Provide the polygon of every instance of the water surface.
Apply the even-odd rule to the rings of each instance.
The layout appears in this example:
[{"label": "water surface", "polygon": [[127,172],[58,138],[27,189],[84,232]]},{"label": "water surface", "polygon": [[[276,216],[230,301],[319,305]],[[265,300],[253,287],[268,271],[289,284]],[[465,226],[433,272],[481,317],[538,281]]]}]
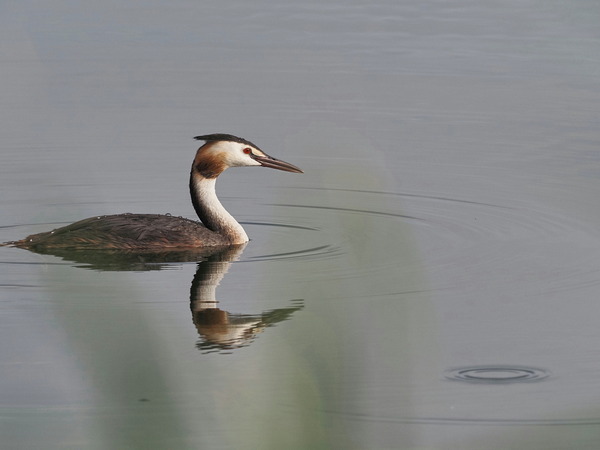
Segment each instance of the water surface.
[{"label": "water surface", "polygon": [[0,25],[1,100],[0,177],[2,213],[0,241],[13,240],[94,215],[128,212],[161,213],[194,217],[186,186],[197,135],[223,131],[251,139],[268,153],[302,167],[303,176],[260,169],[232,169],[224,174],[217,187],[224,204],[244,225],[252,240],[244,247],[210,255],[198,253],[150,255],[79,254],[41,255],[14,248],[0,247],[0,432],[8,448],[300,448],[457,448],[596,448],[600,443],[598,328],[600,277],[598,118],[600,105],[598,9],[594,1],[568,2],[370,2],[279,4],[270,1],[198,5],[193,2],[84,3],[28,1],[1,6]]}]

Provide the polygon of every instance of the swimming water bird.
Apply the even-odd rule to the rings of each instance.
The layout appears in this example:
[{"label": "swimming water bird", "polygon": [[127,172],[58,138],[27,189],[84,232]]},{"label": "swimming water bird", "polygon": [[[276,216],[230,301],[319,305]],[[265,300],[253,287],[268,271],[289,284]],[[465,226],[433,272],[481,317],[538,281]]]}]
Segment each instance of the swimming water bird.
[{"label": "swimming water bird", "polygon": [[90,249],[157,250],[171,248],[190,248],[242,244],[249,240],[245,230],[226,210],[216,196],[215,185],[217,177],[229,167],[252,166],[262,166],[290,172],[302,173],[301,169],[291,164],[269,156],[248,140],[228,134],[209,134],[194,138],[205,142],[196,153],[191,170],[189,186],[193,206],[202,223],[189,219],[167,215],[149,214],[122,214],[93,217],[47,232],[31,235],[22,240],[10,243],[15,246],[35,250],[58,248]]}]

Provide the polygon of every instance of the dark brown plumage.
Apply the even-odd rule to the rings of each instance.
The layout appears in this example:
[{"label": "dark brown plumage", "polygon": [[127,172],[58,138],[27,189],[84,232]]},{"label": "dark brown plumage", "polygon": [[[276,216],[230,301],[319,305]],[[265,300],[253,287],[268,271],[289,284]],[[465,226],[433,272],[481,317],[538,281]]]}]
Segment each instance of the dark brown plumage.
[{"label": "dark brown plumage", "polygon": [[35,250],[39,248],[70,248],[87,249],[91,248],[112,249],[154,249],[226,245],[230,243],[219,234],[208,229],[200,222],[184,218],[155,214],[127,214],[101,216],[88,218],[54,230],[29,236],[21,241],[14,242],[14,246]]}]

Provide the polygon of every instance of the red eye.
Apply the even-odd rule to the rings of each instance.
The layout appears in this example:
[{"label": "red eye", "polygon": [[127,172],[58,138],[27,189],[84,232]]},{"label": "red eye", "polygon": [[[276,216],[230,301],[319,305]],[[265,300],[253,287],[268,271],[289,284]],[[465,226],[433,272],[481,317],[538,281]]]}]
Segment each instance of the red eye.
[{"label": "red eye", "polygon": [[249,148],[247,147],[243,149],[243,152],[246,154],[251,154],[252,152],[253,151]]}]

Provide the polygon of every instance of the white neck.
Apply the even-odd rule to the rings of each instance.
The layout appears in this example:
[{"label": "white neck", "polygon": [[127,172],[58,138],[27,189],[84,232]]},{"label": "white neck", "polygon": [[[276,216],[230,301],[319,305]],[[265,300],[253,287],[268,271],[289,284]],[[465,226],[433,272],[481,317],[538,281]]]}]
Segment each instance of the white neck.
[{"label": "white neck", "polygon": [[194,207],[202,223],[209,229],[228,238],[232,244],[246,243],[249,239],[244,229],[235,219],[223,206],[217,197],[215,189],[216,178],[206,178],[197,173],[192,173],[190,181],[190,190]]}]

